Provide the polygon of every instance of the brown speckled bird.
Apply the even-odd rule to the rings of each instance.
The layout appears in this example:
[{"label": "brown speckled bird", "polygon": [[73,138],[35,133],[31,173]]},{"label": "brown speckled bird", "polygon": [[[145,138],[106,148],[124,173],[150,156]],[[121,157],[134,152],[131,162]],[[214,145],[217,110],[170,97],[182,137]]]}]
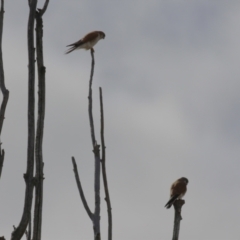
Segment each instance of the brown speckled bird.
[{"label": "brown speckled bird", "polygon": [[93,47],[100,39],[104,39],[105,37],[105,33],[101,31],[93,31],[84,36],[83,38],[76,42],[72,44],[66,46],[69,47],[71,47],[67,50],[66,54],[67,54],[77,49],[85,49],[87,50],[92,49],[94,51]]},{"label": "brown speckled bird", "polygon": [[182,199],[182,198],[185,194],[187,190],[188,179],[184,177],[182,177],[174,182],[171,187],[170,192],[170,198],[168,202],[167,202],[165,206],[168,210],[171,207],[174,202],[178,199]]}]

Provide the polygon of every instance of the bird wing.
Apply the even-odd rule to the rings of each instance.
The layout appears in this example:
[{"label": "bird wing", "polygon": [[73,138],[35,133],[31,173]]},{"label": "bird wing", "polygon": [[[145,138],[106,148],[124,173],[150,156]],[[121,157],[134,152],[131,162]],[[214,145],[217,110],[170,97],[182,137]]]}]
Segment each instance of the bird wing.
[{"label": "bird wing", "polygon": [[71,44],[67,45],[67,47],[73,46],[77,48],[78,47],[87,42],[90,42],[96,39],[97,38],[99,33],[97,32],[99,31],[95,31],[88,33],[88,34],[78,41]]},{"label": "bird wing", "polygon": [[170,196],[172,197],[178,195],[178,196],[183,194],[184,195],[187,189],[186,186],[186,184],[182,181],[177,180],[177,181],[172,184],[171,189]]},{"label": "bird wing", "polygon": [[87,35],[82,38],[82,42],[86,43],[84,42],[90,42],[94,40],[99,36],[99,32],[98,31],[94,31],[87,34]]}]

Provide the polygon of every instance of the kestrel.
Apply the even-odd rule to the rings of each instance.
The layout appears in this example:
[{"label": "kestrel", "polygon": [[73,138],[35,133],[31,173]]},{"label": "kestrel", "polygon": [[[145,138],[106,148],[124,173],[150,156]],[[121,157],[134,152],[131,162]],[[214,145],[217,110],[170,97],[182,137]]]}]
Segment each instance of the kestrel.
[{"label": "kestrel", "polygon": [[83,38],[76,42],[72,44],[66,46],[69,47],[71,47],[67,50],[66,54],[67,54],[77,49],[85,49],[87,50],[92,49],[94,51],[93,47],[100,39],[104,39],[105,37],[105,33],[101,31],[93,31],[84,36]]},{"label": "kestrel", "polygon": [[168,202],[166,203],[165,207],[169,209],[175,201],[175,200],[180,199],[184,196],[187,190],[188,179],[184,177],[182,177],[174,182],[171,187],[170,192],[170,198]]}]

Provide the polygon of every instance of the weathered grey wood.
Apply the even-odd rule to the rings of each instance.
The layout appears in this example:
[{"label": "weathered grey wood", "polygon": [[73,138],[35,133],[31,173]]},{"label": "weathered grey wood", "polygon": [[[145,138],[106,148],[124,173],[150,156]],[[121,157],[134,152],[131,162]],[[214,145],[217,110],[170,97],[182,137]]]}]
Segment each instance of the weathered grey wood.
[{"label": "weathered grey wood", "polygon": [[91,49],[92,64],[91,65],[91,71],[89,83],[89,94],[88,98],[89,102],[89,109],[88,107],[90,126],[91,136],[93,148],[95,163],[94,184],[95,208],[92,221],[93,219],[94,238],[95,240],[99,240],[101,239],[100,228],[100,175],[101,171],[100,158],[100,147],[97,143],[95,137],[94,124],[92,110],[93,112],[92,103],[92,86],[94,70],[95,61],[94,56],[94,51],[95,50]]},{"label": "weathered grey wood", "polygon": [[[5,117],[5,113],[8,100],[9,96],[9,91],[6,89],[5,84],[4,70],[3,66],[2,47],[2,38],[3,28],[4,10],[4,0],[1,0],[0,19],[0,85],[1,91],[3,95],[3,98],[0,110],[0,137],[1,135],[3,124]],[[4,160],[5,153],[3,149],[2,151],[1,144],[0,142],[0,179],[1,177],[1,176]]]},{"label": "weathered grey wood", "polygon": [[92,56],[91,70],[89,84],[88,106],[89,119],[90,125],[90,130],[93,149],[94,157],[94,162],[95,169],[94,176],[94,192],[95,204],[94,213],[91,212],[84,196],[82,188],[78,174],[77,167],[74,157],[72,157],[72,161],[73,163],[75,176],[80,195],[82,201],[86,211],[92,221],[94,234],[94,240],[100,240],[101,238],[100,227],[100,176],[101,170],[100,147],[97,143],[95,137],[94,124],[92,110],[93,109],[92,104],[92,86],[94,70],[95,61],[94,58],[94,51],[95,50],[91,49],[91,58]]},{"label": "weathered grey wood", "polygon": [[93,109],[92,104],[93,106],[92,93],[92,86],[94,70],[95,62],[94,56],[94,52],[91,48],[91,58],[92,56],[91,70],[89,83],[89,87],[88,104],[88,110],[90,126],[91,136],[92,143],[93,149],[96,143],[94,127],[93,115],[92,113]]},{"label": "weathered grey wood", "polygon": [[28,34],[28,139],[27,162],[27,169],[24,177],[26,185],[24,207],[22,217],[20,222],[18,226],[12,233],[11,240],[20,240],[22,237],[26,229],[29,222],[29,218],[31,211],[33,194],[34,182],[33,174],[34,166],[34,155],[35,133],[35,118],[34,114],[35,108],[35,60],[34,37],[34,27],[36,8],[37,4],[37,0],[29,0],[29,6],[30,10],[29,14],[27,36]]},{"label": "weathered grey wood", "polygon": [[101,137],[101,142],[102,156],[101,160],[102,166],[102,171],[103,179],[105,194],[105,200],[107,205],[108,219],[108,240],[112,240],[112,211],[110,197],[109,193],[107,177],[106,170],[106,157],[105,148],[106,150],[104,135],[104,118],[103,103],[102,90],[100,86],[99,90],[100,98],[100,106],[101,124],[101,131],[100,129]]},{"label": "weathered grey wood", "polygon": [[36,172],[35,179],[36,183],[35,188],[35,202],[34,213],[33,232],[33,236],[32,240],[41,240],[42,222],[42,217],[43,195],[43,182],[44,178],[43,167],[44,167],[43,158],[42,146],[43,140],[44,127],[45,111],[45,75],[46,69],[44,65],[43,52],[43,22],[42,17],[48,6],[49,0],[46,0],[43,9],[39,9],[36,13],[36,50],[37,56],[38,78],[38,115],[36,137],[35,159],[36,163]]},{"label": "weathered grey wood", "polygon": [[179,239],[180,225],[180,221],[182,220],[181,211],[182,207],[185,203],[185,201],[180,199],[178,200],[176,200],[173,205],[174,205],[175,212],[174,219],[174,221],[173,236],[172,240],[177,240]]},{"label": "weathered grey wood", "polygon": [[83,203],[85,209],[90,219],[92,220],[93,216],[93,214],[90,209],[85,198],[85,197],[81,184],[79,176],[78,171],[77,165],[74,157],[72,157],[73,169],[75,176],[76,181],[80,196]]}]

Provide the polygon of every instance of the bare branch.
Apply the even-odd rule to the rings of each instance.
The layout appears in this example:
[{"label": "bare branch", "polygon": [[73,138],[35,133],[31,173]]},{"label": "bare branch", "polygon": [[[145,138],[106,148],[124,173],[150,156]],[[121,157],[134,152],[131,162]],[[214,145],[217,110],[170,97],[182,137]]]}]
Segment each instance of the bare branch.
[{"label": "bare branch", "polygon": [[[3,122],[5,118],[5,112],[9,96],[9,92],[6,88],[5,85],[4,70],[3,66],[2,49],[2,38],[3,28],[4,10],[4,0],[1,0],[0,20],[0,85],[1,91],[3,95],[3,99],[0,110],[0,137],[1,135],[3,124]],[[3,166],[4,158],[5,155],[4,150],[1,149],[1,142],[0,144],[0,179],[1,177],[2,170]]]},{"label": "bare branch", "polygon": [[4,150],[1,150],[1,142],[0,145],[0,177],[1,179],[1,175],[3,166],[5,153]]},{"label": "bare branch", "polygon": [[96,143],[94,128],[94,124],[92,112],[92,85],[94,70],[95,61],[94,58],[94,51],[95,50],[91,49],[92,64],[91,65],[91,71],[89,85],[89,97],[88,95],[89,105],[88,109],[89,115],[90,127],[92,143],[93,149]]},{"label": "bare branch", "polygon": [[29,240],[28,233],[27,229],[25,232],[26,238],[26,240]]},{"label": "bare branch", "polygon": [[78,171],[77,165],[74,157],[72,157],[73,169],[75,176],[76,181],[80,196],[83,203],[85,209],[90,219],[92,220],[93,216],[93,214],[89,208],[89,207],[85,198],[85,197],[81,184],[79,176]]},{"label": "bare branch", "polygon": [[31,211],[29,214],[29,218],[28,231],[27,228],[25,232],[26,238],[27,240],[31,240],[32,228],[32,222]]},{"label": "bare branch", "polygon": [[42,9],[38,9],[40,16],[41,17],[42,17],[46,10],[48,6],[49,2],[49,0],[46,0]]},{"label": "bare branch", "polygon": [[89,84],[88,108],[88,109],[90,125],[90,130],[92,143],[95,162],[94,184],[95,207],[94,212],[94,213],[91,212],[89,208],[85,198],[83,192],[78,173],[77,169],[77,165],[73,156],[72,159],[74,170],[76,180],[80,195],[81,199],[86,210],[91,220],[92,220],[94,233],[94,239],[97,240],[101,240],[100,227],[100,177],[101,173],[100,152],[100,145],[97,144],[95,137],[94,126],[92,110],[92,85],[94,69],[95,62],[94,59],[94,51],[95,50],[91,49],[91,54],[92,60],[90,77]]},{"label": "bare branch", "polygon": [[181,209],[182,207],[185,203],[185,201],[180,199],[178,200],[176,200],[173,205],[174,205],[175,212],[174,223],[173,236],[172,240],[177,240],[179,239],[180,223],[181,219],[182,221],[181,213]]},{"label": "bare branch", "polygon": [[95,238],[94,239],[96,240],[101,239],[100,230],[100,175],[101,171],[100,156],[100,145],[95,144],[93,152],[94,152],[95,164],[94,182],[95,200],[95,209],[93,218],[93,222]]},{"label": "bare branch", "polygon": [[92,61],[89,85],[89,94],[88,98],[89,102],[89,109],[88,107],[89,115],[90,127],[92,142],[95,161],[94,185],[95,199],[95,208],[92,221],[93,223],[94,234],[94,238],[95,240],[99,240],[101,239],[100,228],[100,175],[101,171],[100,156],[100,147],[97,143],[95,137],[94,126],[92,110],[92,85],[94,70],[95,61],[94,58],[94,51],[92,47],[91,52]]},{"label": "bare branch", "polygon": [[106,170],[106,164],[105,149],[106,149],[104,137],[104,118],[103,103],[102,90],[100,86],[99,90],[100,94],[100,103],[101,121],[101,137],[102,155],[102,160],[101,158],[103,179],[105,194],[105,200],[107,205],[108,217],[108,240],[112,240],[112,211],[110,197],[108,187],[107,177]]},{"label": "bare branch", "polygon": [[49,1],[45,1],[44,10],[40,10],[36,12],[36,42],[37,56],[38,78],[38,88],[39,86],[38,95],[38,116],[36,138],[36,147],[35,151],[36,167],[36,177],[35,175],[36,183],[35,200],[34,219],[33,236],[33,240],[41,240],[42,215],[43,195],[43,179],[44,181],[43,166],[44,166],[43,159],[42,147],[44,127],[45,109],[45,75],[46,69],[44,65],[43,54],[43,25],[42,14],[46,11]]},{"label": "bare branch", "polygon": [[37,0],[31,0],[30,4],[30,8],[28,24],[28,83],[29,81],[28,90],[28,144],[27,163],[27,167],[26,174],[24,174],[25,183],[26,183],[25,199],[23,212],[21,220],[17,228],[13,231],[12,235],[11,240],[20,240],[22,237],[26,229],[29,222],[29,215],[31,211],[33,194],[34,182],[33,174],[34,164],[34,153],[35,131],[35,118],[34,114],[35,108],[35,60],[34,37],[34,26],[35,16],[36,10]]}]

